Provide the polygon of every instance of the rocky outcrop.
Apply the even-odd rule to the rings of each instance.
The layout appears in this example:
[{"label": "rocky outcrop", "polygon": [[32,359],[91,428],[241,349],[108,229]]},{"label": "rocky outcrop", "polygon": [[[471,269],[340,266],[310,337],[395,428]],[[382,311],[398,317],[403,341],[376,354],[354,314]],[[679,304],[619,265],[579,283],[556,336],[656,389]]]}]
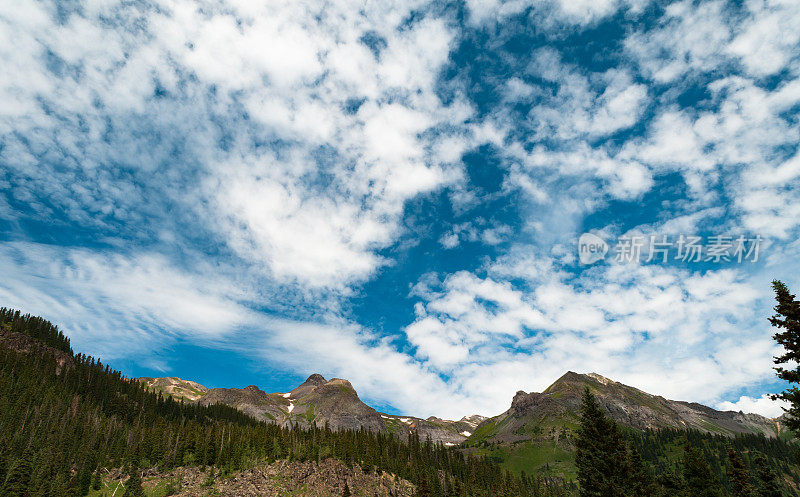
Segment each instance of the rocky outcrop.
[{"label": "rocky outcrop", "polygon": [[[143,486],[146,490],[171,486],[177,497],[204,497],[210,495],[228,497],[275,497],[291,495],[300,495],[320,497],[339,497],[343,495],[345,483],[353,496],[388,497],[410,497],[415,495],[415,486],[407,481],[385,472],[365,472],[360,466],[348,467],[338,460],[329,459],[318,462],[292,462],[281,460],[267,466],[261,466],[239,472],[227,477],[200,471],[197,467],[178,468],[172,471],[145,475]],[[107,477],[101,484],[108,495],[112,495],[116,489],[118,495],[122,493],[124,478],[121,472],[115,472],[114,476]]]},{"label": "rocky outcrop", "polygon": [[253,385],[241,389],[235,388],[212,388],[197,401],[202,405],[225,404],[233,407],[261,421],[283,424],[290,402],[279,394],[268,394]]},{"label": "rocky outcrop", "polygon": [[138,379],[146,384],[148,388],[179,400],[183,399],[187,401],[193,402],[197,401],[209,392],[208,388],[195,382],[174,377],[157,378],[143,377]]},{"label": "rocky outcrop", "polygon": [[56,361],[56,373],[59,374],[66,368],[74,367],[74,360],[71,354],[45,345],[41,342],[22,333],[7,330],[3,327],[0,327],[0,345],[17,352],[27,354],[33,351],[46,353],[54,357]]},{"label": "rocky outcrop", "polygon": [[327,380],[321,375],[316,373],[311,375],[300,385],[291,391],[290,391],[288,396],[294,398],[300,398],[313,392],[318,387],[326,384]]}]

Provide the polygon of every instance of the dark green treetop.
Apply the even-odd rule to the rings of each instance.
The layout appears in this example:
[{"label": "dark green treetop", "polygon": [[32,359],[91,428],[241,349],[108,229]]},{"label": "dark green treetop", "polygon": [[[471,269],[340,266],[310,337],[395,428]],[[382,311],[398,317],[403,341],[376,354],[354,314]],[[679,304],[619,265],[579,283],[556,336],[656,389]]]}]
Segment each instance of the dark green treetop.
[{"label": "dark green treetop", "polygon": [[[790,405],[785,425],[796,433],[800,432],[800,389],[796,386],[800,381],[800,303],[782,281],[775,280],[772,284],[774,290],[777,303],[774,308],[775,314],[769,318],[770,323],[779,330],[773,336],[777,343],[783,347],[784,353],[774,358],[778,377],[794,385],[783,392],[772,396],[772,398],[788,401]],[[783,367],[791,364],[794,367]]]}]

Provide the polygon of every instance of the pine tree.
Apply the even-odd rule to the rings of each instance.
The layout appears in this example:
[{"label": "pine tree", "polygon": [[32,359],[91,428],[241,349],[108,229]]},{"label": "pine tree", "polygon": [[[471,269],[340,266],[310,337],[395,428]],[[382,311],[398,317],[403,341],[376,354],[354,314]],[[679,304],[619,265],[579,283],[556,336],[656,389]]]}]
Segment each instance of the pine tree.
[{"label": "pine tree", "polygon": [[[776,296],[777,304],[774,308],[776,314],[769,318],[770,323],[779,330],[772,336],[777,343],[783,347],[785,353],[774,358],[774,363],[779,366],[775,368],[778,377],[792,384],[800,384],[800,303],[781,281],[776,280],[772,283]],[[790,406],[788,410],[789,415],[785,421],[785,425],[796,433],[800,433],[800,389],[796,386],[792,386],[782,393],[772,396],[773,399],[781,399],[789,402]],[[794,364],[795,368],[787,369],[782,366],[789,364]]]},{"label": "pine tree", "polygon": [[669,496],[682,496],[686,494],[687,490],[686,483],[683,478],[682,475],[671,469],[669,469],[659,474],[657,478],[657,483],[663,490],[664,495]]},{"label": "pine tree", "polygon": [[688,497],[724,497],[724,492],[721,485],[716,477],[712,472],[708,463],[700,450],[687,444],[684,457],[684,478],[686,482],[686,489],[684,493]]},{"label": "pine tree", "polygon": [[659,489],[650,470],[642,459],[639,453],[635,448],[631,447],[629,451],[630,481],[630,494],[634,497],[651,497],[658,494]]},{"label": "pine tree", "polygon": [[618,497],[627,495],[630,490],[629,473],[630,475],[627,449],[621,433],[615,422],[604,414],[588,386],[584,391],[581,409],[580,425],[576,442],[576,463],[581,497]]},{"label": "pine tree", "polygon": [[758,482],[757,495],[760,497],[783,497],[783,493],[779,482],[778,477],[774,471],[770,466],[766,458],[763,454],[759,454],[755,461],[756,478]]},{"label": "pine tree", "polygon": [[92,489],[96,491],[101,489],[102,485],[102,482],[99,469],[93,474],[92,481]]},{"label": "pine tree", "polygon": [[142,487],[142,481],[137,467],[132,464],[130,471],[130,476],[126,484],[126,489],[122,497],[144,497],[144,491]]},{"label": "pine tree", "polygon": [[732,489],[734,497],[753,497],[754,495],[752,486],[750,482],[750,475],[739,455],[735,450],[728,451],[728,458],[730,466],[728,473],[732,485]]},{"label": "pine tree", "polygon": [[20,458],[13,463],[9,469],[4,483],[2,489],[1,495],[11,497],[22,497],[30,495],[29,489],[31,470],[32,472],[32,452],[28,448]]},{"label": "pine tree", "polygon": [[91,488],[92,476],[88,470],[85,466],[79,471],[77,479],[78,487],[78,491],[79,495],[83,496],[88,494]]},{"label": "pine tree", "polygon": [[[457,497],[461,497],[463,494],[463,486],[461,481],[459,478],[455,478],[453,482],[451,494]],[[524,477],[524,471],[523,473],[523,479]]]},{"label": "pine tree", "polygon": [[427,475],[426,471],[419,471],[419,480],[416,491],[416,497],[430,497],[432,494]]}]

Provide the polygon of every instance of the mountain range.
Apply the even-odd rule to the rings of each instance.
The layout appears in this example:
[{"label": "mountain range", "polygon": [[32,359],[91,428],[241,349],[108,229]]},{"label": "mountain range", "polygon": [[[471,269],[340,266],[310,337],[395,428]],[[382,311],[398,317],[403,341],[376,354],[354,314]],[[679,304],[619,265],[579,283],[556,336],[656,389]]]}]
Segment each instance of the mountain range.
[{"label": "mountain range", "polygon": [[423,440],[429,439],[451,446],[463,443],[486,418],[478,415],[467,416],[457,421],[448,420],[432,417],[425,419],[412,416],[401,416],[381,413],[362,402],[349,380],[337,378],[327,380],[319,374],[312,374],[301,384],[289,392],[281,393],[267,393],[253,385],[242,388],[207,388],[195,382],[174,377],[156,378],[144,377],[139,379],[150,389],[175,398],[202,405],[211,405],[219,403],[231,406],[259,420],[287,427],[291,425],[308,427],[313,424],[320,428],[327,426],[336,431],[365,429],[380,432],[389,432],[405,440],[409,434],[415,433]]},{"label": "mountain range", "polygon": [[392,433],[403,439],[415,432],[422,440],[429,439],[450,446],[458,445],[475,448],[494,446],[516,447],[525,442],[555,446],[569,451],[571,447],[571,435],[577,425],[582,392],[588,387],[609,416],[622,426],[635,430],[658,429],[689,429],[726,436],[741,434],[759,434],[768,437],[781,436],[784,431],[780,418],[773,419],[754,414],[716,410],[701,404],[670,400],[609,379],[595,373],[583,374],[568,372],[541,393],[518,391],[506,412],[490,418],[478,415],[466,416],[457,421],[430,417],[425,419],[410,415],[393,415],[379,412],[362,402],[350,381],[337,378],[326,380],[321,374],[313,374],[304,382],[289,392],[267,393],[253,385],[243,388],[207,388],[197,383],[177,378],[139,378],[151,389],[186,401],[207,405],[218,403],[229,405],[259,420],[284,426],[294,425],[323,427],[327,424],[333,430],[367,430]]}]

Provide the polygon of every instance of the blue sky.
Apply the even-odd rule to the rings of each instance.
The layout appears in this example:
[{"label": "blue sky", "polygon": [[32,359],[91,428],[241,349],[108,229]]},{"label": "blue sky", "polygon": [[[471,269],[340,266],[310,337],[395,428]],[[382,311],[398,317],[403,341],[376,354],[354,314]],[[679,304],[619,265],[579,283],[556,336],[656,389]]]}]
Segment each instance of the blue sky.
[{"label": "blue sky", "polygon": [[[541,390],[566,371],[595,372],[663,396],[773,416],[781,409],[764,395],[782,389],[771,370],[775,348],[768,323],[773,277],[799,289],[800,165],[800,7],[795,1],[650,2],[646,0],[463,2],[279,2],[157,0],[146,2],[28,2],[0,9],[0,248],[0,304],[48,317],[68,332],[76,349],[99,357],[133,376],[182,376],[210,386],[258,385],[268,391],[286,391],[313,372],[350,379],[366,401],[387,411],[456,418],[473,413],[492,415],[505,411],[516,390]],[[760,238],[758,261],[687,262],[676,259],[618,262],[612,249],[619,238],[677,240],[680,235]],[[604,261],[580,265],[576,240],[588,231],[612,245]]]}]

